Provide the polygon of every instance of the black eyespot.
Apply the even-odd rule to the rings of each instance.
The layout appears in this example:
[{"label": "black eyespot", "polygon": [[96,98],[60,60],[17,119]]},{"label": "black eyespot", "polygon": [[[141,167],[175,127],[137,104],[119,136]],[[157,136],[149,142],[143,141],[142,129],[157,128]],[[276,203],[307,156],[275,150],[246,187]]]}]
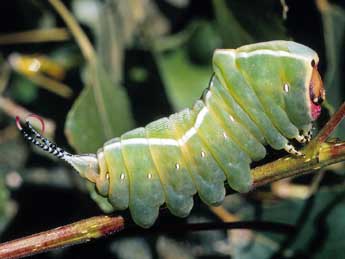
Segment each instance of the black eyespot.
[{"label": "black eyespot", "polygon": [[315,67],[316,64],[314,58],[311,62],[311,66],[314,67]]}]

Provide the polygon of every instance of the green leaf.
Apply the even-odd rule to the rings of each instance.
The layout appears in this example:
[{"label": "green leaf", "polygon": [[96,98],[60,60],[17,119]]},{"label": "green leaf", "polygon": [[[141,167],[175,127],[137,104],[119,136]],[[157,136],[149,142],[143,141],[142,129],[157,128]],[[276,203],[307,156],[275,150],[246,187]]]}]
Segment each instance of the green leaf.
[{"label": "green leaf", "polygon": [[200,97],[203,91],[208,85],[212,72],[211,66],[199,66],[192,63],[189,59],[185,49],[180,48],[173,52],[162,54],[157,54],[156,56],[159,68],[160,74],[163,80],[168,97],[174,108],[177,111],[187,107],[191,107],[194,102]]},{"label": "green leaf", "polygon": [[[327,62],[327,69],[324,78],[324,83],[326,87],[327,103],[332,105],[333,110],[336,110],[344,100],[345,91],[344,88],[344,76],[341,64],[345,61],[344,57],[345,51],[344,53],[345,19],[345,10],[335,5],[327,4],[324,8],[320,8],[322,16]],[[338,137],[345,138],[345,122],[339,125],[334,133]]]},{"label": "green leaf", "polygon": [[[283,39],[288,39],[283,20],[282,14],[277,7],[282,8],[277,0],[254,1],[248,0],[236,1],[214,0],[213,1],[214,10],[220,34],[223,40],[224,47],[229,48],[235,48],[249,43],[272,40]],[[255,14],[253,14],[253,10],[255,10]]]},{"label": "green leaf", "polygon": [[213,4],[215,13],[219,28],[220,34],[223,40],[224,46],[238,47],[244,44],[252,43],[254,40],[250,34],[246,31],[233,14],[231,10],[227,8],[226,1],[222,0],[213,0]]},{"label": "green leaf", "polygon": [[191,33],[189,41],[187,43],[188,53],[191,59],[199,64],[205,65],[209,64],[212,59],[213,53],[216,48],[220,48],[222,45],[222,41],[213,23],[205,21],[198,21],[195,26],[195,30]]},{"label": "green leaf", "polygon": [[129,129],[133,127],[134,124],[129,105],[128,97],[123,89],[119,86],[112,85],[111,81],[101,65],[97,64],[92,64],[88,67],[86,80],[87,85],[76,101],[68,114],[65,126],[65,132],[70,144],[79,152],[95,152],[103,146],[104,142],[114,137],[118,136]]}]

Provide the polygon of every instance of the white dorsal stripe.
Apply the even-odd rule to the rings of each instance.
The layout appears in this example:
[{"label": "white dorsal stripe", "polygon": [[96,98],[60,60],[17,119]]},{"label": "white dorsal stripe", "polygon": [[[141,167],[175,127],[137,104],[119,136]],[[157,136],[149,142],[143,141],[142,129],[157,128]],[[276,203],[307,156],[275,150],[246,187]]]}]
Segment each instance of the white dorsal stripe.
[{"label": "white dorsal stripe", "polygon": [[197,117],[196,121],[194,125],[194,129],[195,127],[196,129],[200,127],[208,111],[207,107],[205,107],[207,106],[203,107],[201,111],[199,113]]},{"label": "white dorsal stripe", "polygon": [[[293,58],[298,59],[309,62],[311,59],[312,58],[301,55],[296,54],[287,52],[288,51],[283,51],[262,49],[263,50],[257,50],[249,52],[236,52],[236,57],[239,58],[244,58],[253,56],[258,55],[269,55],[279,57],[289,57]],[[317,63],[318,61],[318,57],[316,54],[315,57],[313,57]]]},{"label": "white dorsal stripe", "polygon": [[196,131],[194,127],[193,127],[188,130],[186,132],[178,141],[180,145],[183,145],[188,142],[188,141],[192,136],[196,134]]},{"label": "white dorsal stripe", "polygon": [[222,52],[227,55],[230,55],[237,58],[245,58],[257,55],[269,55],[279,57],[289,57],[299,59],[305,61],[310,62],[311,59],[315,59],[316,63],[318,63],[319,59],[318,55],[315,52],[315,56],[311,57],[300,55],[294,53],[290,53],[286,51],[272,50],[264,49],[260,50],[256,50],[248,52],[237,52],[236,50],[232,49],[219,49],[215,51],[219,52],[217,53],[222,53]]},{"label": "white dorsal stripe", "polygon": [[176,146],[183,145],[188,142],[188,141],[192,136],[196,134],[196,129],[200,127],[201,126],[204,119],[208,112],[208,110],[206,106],[201,109],[201,110],[197,116],[197,118],[194,125],[188,130],[186,132],[181,138],[177,140],[169,138],[137,138],[125,139],[118,142],[111,143],[108,148],[118,148],[122,145],[148,145],[146,144],[155,145],[161,145]]}]

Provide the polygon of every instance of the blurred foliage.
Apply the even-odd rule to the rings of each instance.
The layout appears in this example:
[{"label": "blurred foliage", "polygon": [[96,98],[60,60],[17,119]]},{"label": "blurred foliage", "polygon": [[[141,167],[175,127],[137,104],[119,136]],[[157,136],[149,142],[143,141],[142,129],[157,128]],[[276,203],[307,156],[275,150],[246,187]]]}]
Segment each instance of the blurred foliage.
[{"label": "blurred foliage", "polygon": [[71,145],[80,153],[89,153],[94,152],[112,137],[117,136],[129,129],[134,125],[130,111],[127,96],[121,87],[115,87],[100,63],[91,64],[86,68],[85,77],[85,88],[75,102],[68,114],[65,127],[65,133]]},{"label": "blurred foliage", "polygon": [[[109,204],[98,195],[64,164],[41,155],[25,144],[15,129],[13,115],[6,108],[2,98],[9,98],[15,102],[15,107],[19,112],[24,107],[29,111],[52,119],[57,126],[55,141],[68,150],[73,149],[77,152],[96,152],[105,141],[137,126],[141,126],[154,119],[191,106],[207,86],[212,74],[212,55],[215,48],[234,48],[248,43],[278,39],[290,39],[308,45],[320,54],[320,65],[327,91],[327,106],[321,120],[325,120],[345,100],[344,83],[345,3],[340,0],[279,1],[275,0],[252,1],[248,0],[235,1],[225,0],[202,1],[192,0],[130,0],[126,1],[108,0],[76,0],[64,1],[92,42],[95,52],[93,60],[85,59],[77,42],[72,34],[45,33],[40,42],[33,43],[33,35],[30,31],[66,27],[61,18],[46,1],[36,0],[24,1],[16,0],[1,3],[0,48],[0,238],[4,241],[65,224],[71,221],[110,211]],[[287,223],[297,226],[294,234],[276,234],[248,230],[220,231],[174,234],[153,233],[145,236],[138,234],[124,236],[120,234],[85,245],[62,249],[57,252],[33,257],[38,258],[65,258],[86,257],[109,258],[258,258],[343,258],[344,245],[344,164],[329,168],[317,192],[309,198],[278,198],[268,186],[244,196],[239,194],[227,196],[223,206],[230,214],[244,220],[262,220]],[[36,57],[42,56],[61,65],[65,77],[51,78],[55,82],[43,81],[46,87],[42,88],[28,77],[28,72],[17,73],[9,60],[14,53]],[[194,222],[203,222],[220,220],[196,198],[196,205],[190,217],[181,220],[166,214],[160,216],[159,223]],[[62,84],[70,87],[73,91],[72,98],[68,99],[57,95]],[[297,183],[308,187],[314,182],[311,176],[297,178]],[[344,123],[334,135],[344,139]],[[28,34],[20,36],[2,37],[10,34],[30,30]],[[89,197],[90,193],[101,210]],[[29,65],[26,72],[35,68]]]},{"label": "blurred foliage", "polygon": [[[324,78],[325,85],[328,86],[327,91],[328,104],[333,112],[344,100],[345,92],[344,87],[342,84],[344,76],[344,58],[345,52],[344,48],[345,30],[345,10],[336,5],[327,2],[318,0],[318,4],[322,17],[326,51],[327,69]],[[335,132],[338,137],[345,138],[345,125],[343,122]]]}]

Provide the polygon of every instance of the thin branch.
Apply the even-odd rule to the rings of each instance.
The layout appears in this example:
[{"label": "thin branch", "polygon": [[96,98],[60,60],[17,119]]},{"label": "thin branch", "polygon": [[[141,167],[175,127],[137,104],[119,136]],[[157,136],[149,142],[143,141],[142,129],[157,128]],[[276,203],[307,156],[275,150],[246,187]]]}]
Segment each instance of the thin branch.
[{"label": "thin branch", "polygon": [[35,43],[48,42],[65,41],[69,39],[70,35],[68,31],[64,28],[50,28],[48,29],[38,29],[26,31],[4,34],[0,35],[0,45],[12,44],[16,44]]},{"label": "thin branch", "polygon": [[97,57],[94,49],[91,43],[73,16],[63,3],[59,0],[48,0],[51,4],[59,14],[66,24],[71,31],[73,35],[78,43],[85,58],[90,65],[93,76],[91,79],[91,84],[94,97],[96,103],[96,107],[98,110],[104,131],[104,132],[108,137],[112,136],[110,126],[107,118],[111,115],[107,116],[108,111],[105,106],[104,101],[103,93],[100,84],[99,72],[96,70],[99,69],[95,66],[97,63]]},{"label": "thin branch", "polygon": [[37,73],[34,75],[27,76],[27,78],[36,84],[37,86],[47,90],[62,97],[67,98],[71,98],[73,91],[69,86],[56,80],[50,78],[42,74]]},{"label": "thin branch", "polygon": [[[326,141],[326,140],[337,126],[342,120],[344,118],[345,114],[345,101],[340,107],[332,116],[330,119],[326,124],[320,131],[317,135],[311,142],[311,144],[314,143],[322,143]],[[310,147],[310,145],[307,146]]]},{"label": "thin branch", "polygon": [[265,184],[271,182],[285,178],[303,174],[309,172],[313,171],[318,170],[328,165],[337,163],[341,161],[345,161],[345,142],[340,142],[338,143],[326,143],[322,144],[319,150],[319,155],[313,159],[307,158],[295,158],[290,156],[285,158],[280,159],[268,164],[255,168],[252,170],[254,181],[253,187],[257,187]]},{"label": "thin branch", "polygon": [[21,258],[27,256],[70,245],[82,243],[90,241],[92,239],[98,238],[122,230],[124,227],[124,221],[122,217],[118,217],[98,216],[67,225],[19,239],[0,244],[0,258],[7,259]]},{"label": "thin branch", "polygon": [[224,222],[232,222],[241,220],[236,216],[237,215],[232,214],[225,209],[222,205],[218,206],[209,206],[209,209],[216,215]]},{"label": "thin branch", "polygon": [[65,6],[60,0],[49,0],[50,4],[54,7],[58,14],[59,14],[66,24],[71,31],[75,39],[80,47],[83,54],[86,60],[91,63],[95,61],[96,59],[96,55],[93,47],[91,43],[73,16]]}]

